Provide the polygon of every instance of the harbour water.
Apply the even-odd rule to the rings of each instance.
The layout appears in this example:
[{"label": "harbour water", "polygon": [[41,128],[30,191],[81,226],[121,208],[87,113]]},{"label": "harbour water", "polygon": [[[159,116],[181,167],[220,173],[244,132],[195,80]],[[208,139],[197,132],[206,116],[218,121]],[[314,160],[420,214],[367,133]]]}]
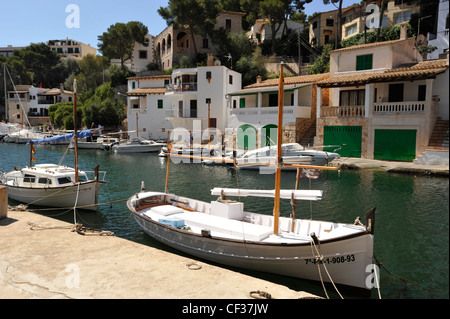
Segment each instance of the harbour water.
[{"label": "harbour water", "polygon": [[[424,299],[449,298],[449,178],[388,173],[384,171],[371,169],[358,171],[323,171],[317,180],[302,179],[299,187],[305,189],[322,189],[324,193],[322,201],[310,203],[302,202],[297,210],[297,217],[351,223],[359,216],[364,223],[364,213],[373,207],[377,207],[374,254],[385,268],[381,267],[381,296],[385,299]],[[139,227],[126,207],[126,200],[140,189],[142,180],[148,190],[164,191],[166,160],[156,154],[117,154],[96,150],[79,150],[80,169],[91,170],[100,164],[100,170],[107,171],[107,183],[100,193],[98,213],[77,211],[76,220],[85,226],[114,232],[116,236],[147,245],[155,246],[173,253],[179,253],[150,239]],[[274,175],[242,170],[238,171],[227,167],[180,163],[171,165],[169,191],[207,201],[214,199],[209,190],[215,187],[229,187],[274,189]],[[29,149],[26,145],[0,144],[0,171],[5,172],[12,170],[16,166],[21,167],[29,165]],[[283,284],[295,290],[301,290],[325,297],[321,284],[279,276],[243,271],[241,272]],[[36,163],[58,163],[66,150],[65,146],[36,146]],[[271,214],[274,202],[270,199],[241,198],[247,211],[258,211]],[[63,210],[32,208],[32,210],[44,215],[71,222],[75,219],[73,210]],[[295,184],[295,172],[284,172],[282,176],[282,188],[293,188]],[[288,217],[291,212],[290,202],[286,200],[281,203],[281,214]],[[73,166],[73,151],[69,150],[62,164]],[[331,298],[339,298],[330,285],[326,288]],[[358,298],[355,294],[343,292],[345,298]],[[371,298],[377,298],[379,294],[374,290]],[[12,206],[19,204],[10,200]]]}]

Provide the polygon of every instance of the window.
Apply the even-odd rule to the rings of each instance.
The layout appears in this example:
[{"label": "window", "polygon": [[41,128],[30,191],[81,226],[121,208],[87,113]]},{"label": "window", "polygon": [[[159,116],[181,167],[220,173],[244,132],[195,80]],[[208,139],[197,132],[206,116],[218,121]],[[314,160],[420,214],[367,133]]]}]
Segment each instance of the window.
[{"label": "window", "polygon": [[317,21],[314,21],[313,24],[313,29],[316,29],[317,27]]},{"label": "window", "polygon": [[147,59],[147,50],[140,50],[139,53],[139,58],[142,59]]},{"label": "window", "polygon": [[204,38],[203,41],[203,47],[204,49],[208,49],[209,45],[209,43],[208,39]]},{"label": "window", "polygon": [[232,25],[231,19],[226,19],[226,27],[227,29],[231,29]]},{"label": "window", "polygon": [[158,109],[163,109],[163,100],[161,99],[159,99],[157,103],[158,107],[157,105]]},{"label": "window", "polygon": [[136,87],[136,82],[132,82],[132,89],[135,89]]},{"label": "window", "polygon": [[212,72],[211,71],[207,71],[206,74],[206,78],[207,80],[211,80],[212,76]]},{"label": "window", "polygon": [[330,40],[329,35],[325,35],[325,44],[331,43],[330,42]]},{"label": "window", "polygon": [[426,99],[426,85],[419,85],[418,90],[418,101],[425,101]]},{"label": "window", "polygon": [[275,94],[269,94],[269,106],[278,106],[278,95],[277,93]]},{"label": "window", "polygon": [[404,97],[404,84],[402,83],[398,83],[400,84],[389,84],[388,101],[389,102],[402,102]]},{"label": "window", "polygon": [[326,26],[333,27],[334,25],[334,19],[326,19]]},{"label": "window", "polygon": [[365,105],[365,90],[342,90],[344,91],[340,91],[340,101],[339,105],[342,106],[358,106]]},{"label": "window", "polygon": [[47,184],[51,185],[52,183],[52,181],[50,179],[46,178],[39,178],[38,181],[39,184]]},{"label": "window", "polygon": [[70,178],[68,177],[61,177],[63,178],[58,178],[58,181],[59,185],[67,184],[72,182]]},{"label": "window", "polygon": [[346,28],[345,32],[346,36],[347,37],[356,33],[357,33],[357,25],[356,23],[352,25],[347,27]]},{"label": "window", "polygon": [[373,54],[370,54],[366,55],[361,55],[356,57],[356,70],[365,70],[372,69],[373,63]]},{"label": "window", "polygon": [[413,13],[412,10],[408,10],[408,11],[401,12],[397,14],[394,15],[394,24],[399,24],[401,23],[410,21],[412,13]]},{"label": "window", "polygon": [[233,83],[233,76],[231,75],[229,75],[229,84],[232,85]]},{"label": "window", "polygon": [[24,181],[24,182],[29,183],[34,183],[35,181],[36,176],[31,175],[27,174],[25,174]]}]

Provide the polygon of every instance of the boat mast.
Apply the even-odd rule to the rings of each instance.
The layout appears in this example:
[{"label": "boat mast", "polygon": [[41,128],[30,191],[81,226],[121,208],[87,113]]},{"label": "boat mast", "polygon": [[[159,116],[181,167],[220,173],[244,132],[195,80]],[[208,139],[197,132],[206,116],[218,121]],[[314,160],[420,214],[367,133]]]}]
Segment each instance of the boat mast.
[{"label": "boat mast", "polygon": [[282,135],[283,115],[284,93],[284,84],[283,63],[281,63],[280,68],[279,88],[278,97],[278,120],[277,143],[276,170],[275,175],[275,189],[274,212],[274,235],[279,235],[279,227],[280,205],[280,185],[281,179],[282,147]]},{"label": "boat mast", "polygon": [[75,182],[77,183],[79,182],[78,163],[78,144],[77,123],[77,80],[75,79],[73,84],[74,94],[74,145],[74,154],[75,160],[74,158],[75,164]]}]

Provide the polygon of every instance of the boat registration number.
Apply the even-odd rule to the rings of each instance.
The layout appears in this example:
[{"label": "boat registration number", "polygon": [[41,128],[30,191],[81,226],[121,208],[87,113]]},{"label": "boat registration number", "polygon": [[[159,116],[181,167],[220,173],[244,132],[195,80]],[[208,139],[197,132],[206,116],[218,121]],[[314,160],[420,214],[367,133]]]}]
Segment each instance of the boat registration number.
[{"label": "boat registration number", "polygon": [[319,260],[316,258],[309,258],[305,259],[307,265],[308,264],[315,264],[319,263],[324,264],[333,264],[351,262],[355,261],[355,256],[356,255],[352,254],[351,255],[347,255],[332,257],[324,258],[323,260]]}]

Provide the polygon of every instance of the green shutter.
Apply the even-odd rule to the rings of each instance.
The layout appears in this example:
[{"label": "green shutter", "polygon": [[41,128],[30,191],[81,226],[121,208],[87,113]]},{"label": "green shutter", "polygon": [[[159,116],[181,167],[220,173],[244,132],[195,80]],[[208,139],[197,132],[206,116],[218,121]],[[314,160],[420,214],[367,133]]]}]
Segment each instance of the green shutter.
[{"label": "green shutter", "polygon": [[158,109],[162,109],[163,107],[163,100],[158,100]]},{"label": "green shutter", "polygon": [[240,108],[245,108],[245,98],[240,98]]},{"label": "green shutter", "polygon": [[368,54],[370,55],[361,55],[356,57],[356,70],[365,70],[372,69],[373,65],[373,54]]}]

